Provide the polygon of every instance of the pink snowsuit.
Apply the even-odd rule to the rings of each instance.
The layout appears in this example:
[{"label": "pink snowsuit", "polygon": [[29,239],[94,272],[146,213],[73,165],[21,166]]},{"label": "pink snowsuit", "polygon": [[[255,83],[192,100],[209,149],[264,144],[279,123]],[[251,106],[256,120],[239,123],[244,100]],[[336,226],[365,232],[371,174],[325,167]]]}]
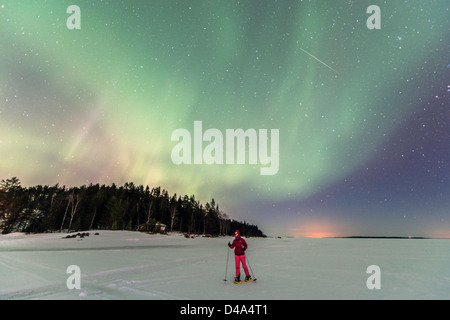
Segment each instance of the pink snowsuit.
[{"label": "pink snowsuit", "polygon": [[244,271],[247,277],[248,275],[249,277],[249,272],[246,264],[245,251],[247,249],[247,245],[246,241],[242,238],[240,236],[240,232],[237,230],[235,233],[235,238],[230,247],[235,249],[235,259],[236,273],[236,277],[240,277],[240,264],[242,263]]}]

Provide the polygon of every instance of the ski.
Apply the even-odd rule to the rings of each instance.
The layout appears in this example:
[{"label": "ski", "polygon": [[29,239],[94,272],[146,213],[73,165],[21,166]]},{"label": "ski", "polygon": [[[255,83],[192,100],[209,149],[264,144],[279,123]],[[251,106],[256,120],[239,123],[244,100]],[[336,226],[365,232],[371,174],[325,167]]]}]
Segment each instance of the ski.
[{"label": "ski", "polygon": [[[247,280],[243,280],[243,281],[248,283],[249,282],[253,282],[257,280],[258,279],[251,279]],[[235,280],[234,279],[234,284],[241,284],[242,282],[242,280],[237,281]]]}]

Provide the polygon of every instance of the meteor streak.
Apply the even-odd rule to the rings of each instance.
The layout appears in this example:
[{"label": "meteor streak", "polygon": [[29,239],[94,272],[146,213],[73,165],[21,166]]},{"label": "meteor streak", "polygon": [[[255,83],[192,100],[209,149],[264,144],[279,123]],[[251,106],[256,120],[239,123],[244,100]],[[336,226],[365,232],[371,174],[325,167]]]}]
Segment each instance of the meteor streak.
[{"label": "meteor streak", "polygon": [[301,48],[299,49],[301,50],[310,56],[324,65],[330,69],[338,74],[340,74],[337,71],[325,63],[314,56],[305,50]]}]

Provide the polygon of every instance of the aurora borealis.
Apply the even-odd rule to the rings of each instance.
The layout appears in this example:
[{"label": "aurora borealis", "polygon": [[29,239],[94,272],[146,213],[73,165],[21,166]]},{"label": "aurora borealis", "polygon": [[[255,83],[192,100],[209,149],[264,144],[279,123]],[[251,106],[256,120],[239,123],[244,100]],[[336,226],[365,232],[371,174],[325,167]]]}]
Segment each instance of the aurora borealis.
[{"label": "aurora borealis", "polygon": [[[450,237],[449,133],[450,49],[448,0],[417,1],[285,0],[184,0],[114,0],[28,1],[0,1],[0,180],[17,176],[23,185],[56,184],[71,186],[93,183],[120,184],[130,181],[139,184],[162,187],[176,194],[194,194],[203,201],[215,198],[222,210],[232,217],[254,223],[269,235],[334,236],[358,235]],[[173,131],[182,128],[193,132],[194,121],[202,121],[203,129],[279,129],[279,171],[274,175],[259,175],[260,165],[175,165],[171,160]],[[381,13],[381,30],[369,30],[366,25],[369,5],[379,5]],[[69,5],[80,6],[81,30],[69,30],[66,25]]]}]

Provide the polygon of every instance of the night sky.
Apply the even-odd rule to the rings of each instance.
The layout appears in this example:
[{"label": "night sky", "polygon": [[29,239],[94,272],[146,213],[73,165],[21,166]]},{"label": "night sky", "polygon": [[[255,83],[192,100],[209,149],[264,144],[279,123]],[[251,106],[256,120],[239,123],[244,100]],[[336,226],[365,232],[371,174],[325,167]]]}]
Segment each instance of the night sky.
[{"label": "night sky", "polygon": [[[0,8],[0,179],[18,177],[24,187],[40,184],[75,186],[92,183],[122,185],[126,182],[161,187],[177,195],[194,194],[202,203],[214,199],[230,217],[257,225],[269,236],[405,236],[450,237],[450,99],[450,41],[449,2],[445,0],[410,1],[340,0],[257,0],[105,0],[37,1],[1,0]],[[172,133],[180,127],[194,133],[194,121],[202,121],[203,131],[212,128],[224,133],[229,129],[279,129],[279,171],[273,175],[260,175],[261,164],[173,164],[171,152],[177,143],[171,140]],[[379,5],[381,29],[369,29],[366,23],[371,15],[366,9],[371,5]],[[80,7],[80,29],[68,29],[66,22],[73,15],[66,11],[71,4]]]}]

